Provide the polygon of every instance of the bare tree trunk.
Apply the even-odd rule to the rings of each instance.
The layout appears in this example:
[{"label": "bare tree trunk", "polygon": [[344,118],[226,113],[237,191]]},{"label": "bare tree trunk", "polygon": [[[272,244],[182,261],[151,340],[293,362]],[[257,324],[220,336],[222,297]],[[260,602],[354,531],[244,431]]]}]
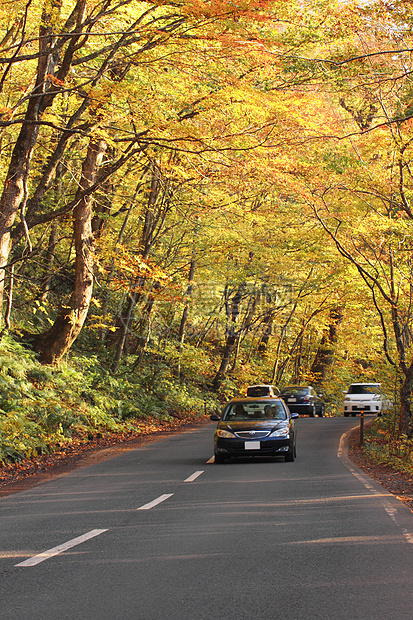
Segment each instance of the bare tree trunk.
[{"label": "bare tree trunk", "polygon": [[92,199],[90,195],[82,196],[83,192],[93,185],[96,179],[99,166],[102,161],[107,145],[103,139],[96,142],[91,142],[82,169],[82,175],[78,193],[79,200],[74,211],[74,230],[76,257],[75,264],[75,280],[74,289],[68,306],[62,308],[53,326],[45,333],[36,338],[34,342],[34,348],[40,355],[42,363],[56,364],[69,349],[80,333],[87,315],[93,291],[94,257],[94,246],[92,230]]},{"label": "bare tree trunk", "polygon": [[413,387],[413,366],[410,366],[404,373],[404,380],[400,389],[400,403],[399,426],[398,433],[399,431],[399,436],[404,435],[411,437],[413,432],[413,428],[411,428],[411,403]]},{"label": "bare tree trunk", "polygon": [[293,371],[293,376],[291,380],[292,384],[299,384],[301,380],[302,367],[303,347],[303,342],[305,330],[303,328],[299,334],[297,338],[297,343],[295,349]]},{"label": "bare tree trunk", "polygon": [[[127,209],[125,217],[118,235],[117,243],[115,247],[115,254],[117,254],[119,245],[122,243],[128,223],[129,223],[130,217],[136,205],[136,198],[142,186],[142,182],[139,181],[128,209]],[[106,317],[108,313],[109,288],[114,276],[116,269],[114,256],[111,261],[111,266],[107,277],[103,294],[102,313],[103,317]],[[107,328],[103,328],[101,334],[101,340],[105,341],[107,337]]]},{"label": "bare tree trunk", "polygon": [[212,387],[216,390],[220,387],[226,375],[231,358],[232,353],[234,349],[236,342],[236,335],[232,330],[228,337],[227,337],[222,358],[221,361],[220,366],[216,374],[212,383]]},{"label": "bare tree trunk", "polygon": [[258,345],[258,353],[262,356],[264,356],[267,350],[269,341],[272,335],[273,331],[273,327],[274,315],[275,313],[273,307],[266,310],[263,322],[264,327],[262,333],[261,338]]},{"label": "bare tree trunk", "polygon": [[[106,225],[106,217],[111,213],[113,200],[114,188],[113,178],[107,177],[102,183],[99,197],[99,201],[94,210],[94,214],[92,220],[92,231],[95,238],[96,239],[100,238]],[[110,148],[106,158],[112,160],[114,156],[114,149]]]},{"label": "bare tree trunk", "polygon": [[[11,230],[20,207],[24,218],[24,208],[23,204],[27,199],[27,182],[29,174],[30,164],[40,125],[32,125],[23,125],[22,129],[16,143],[11,160],[2,196],[0,202],[0,316],[1,318],[5,281],[5,270],[11,250]],[[36,119],[38,112],[36,107],[31,99],[26,116]]]},{"label": "bare tree trunk", "polygon": [[[388,246],[387,253],[389,261],[390,272],[382,282],[375,271],[370,271],[349,251],[340,242],[335,231],[331,231],[316,209],[315,211],[316,216],[326,232],[328,233],[335,243],[339,253],[356,267],[359,274],[371,291],[373,302],[376,309],[383,333],[383,348],[386,358],[391,365],[398,366],[405,380],[401,381],[400,396],[399,433],[411,437],[413,432],[412,421],[411,403],[413,388],[413,364],[411,360],[412,352],[409,340],[405,338],[405,333],[409,326],[404,317],[404,312],[399,306],[399,293],[396,289],[394,260],[392,246]],[[386,310],[390,311],[392,328],[398,356],[397,363],[391,358],[388,342],[389,336],[386,324],[385,313],[379,303],[380,298]],[[412,303],[413,295],[412,281],[410,280],[410,289],[408,301],[410,308]],[[410,363],[406,360],[410,354]]]},{"label": "bare tree trunk", "polygon": [[114,373],[117,371],[125,346],[126,341],[132,322],[134,310],[140,293],[130,293],[128,297],[128,302],[126,308],[120,317],[121,325],[120,325],[116,348],[115,357],[110,370]]},{"label": "bare tree trunk", "polygon": [[239,352],[241,343],[243,338],[249,330],[253,321],[255,311],[260,300],[261,296],[260,290],[257,294],[253,293],[250,298],[248,306],[241,327],[237,333],[235,351],[232,362],[230,371],[231,373],[235,371],[238,360]]},{"label": "bare tree trunk", "polygon": [[226,302],[228,322],[226,333],[226,339],[220,366],[213,380],[212,385],[213,389],[218,389],[221,385],[226,375],[234,348],[237,340],[237,333],[236,326],[240,312],[240,307],[243,293],[245,288],[245,284],[241,284],[233,296],[230,303]]},{"label": "bare tree trunk", "polygon": [[[156,241],[163,227],[167,215],[170,209],[170,201],[169,190],[167,180],[161,196],[162,184],[165,180],[158,166],[155,161],[152,165],[152,170],[151,183],[144,215],[144,223],[142,231],[141,244],[142,257],[144,260],[148,258]],[[142,293],[133,291],[137,288],[141,291],[145,283],[146,278],[140,275],[133,284],[125,309],[118,320],[117,342],[115,358],[111,368],[112,372],[116,372],[123,353],[127,337],[130,332],[134,314],[134,310],[137,304],[142,298]]]},{"label": "bare tree trunk", "polygon": [[281,379],[285,367],[284,363],[279,369],[280,364],[281,350],[287,331],[289,324],[292,319],[297,307],[298,299],[294,305],[283,326],[281,330],[277,346],[275,361],[273,366],[273,370],[271,378],[270,383],[279,382]]},{"label": "bare tree trunk", "polygon": [[3,328],[0,333],[0,342],[6,332],[10,329],[10,321],[12,306],[13,297],[14,277],[14,265],[11,265],[10,270],[8,287],[7,288],[7,302],[4,319],[4,324]]},{"label": "bare tree trunk", "polygon": [[280,383],[284,372],[287,366],[298,347],[301,347],[302,339],[306,330],[312,319],[322,311],[327,299],[326,297],[319,303],[319,307],[314,310],[308,317],[303,320],[302,325],[299,332],[284,358],[283,362],[280,364],[280,347],[285,336],[288,325],[295,311],[296,305],[295,303],[294,307],[282,329],[279,344],[277,350],[277,354],[276,363],[274,367],[271,383],[276,382],[276,384]]},{"label": "bare tree trunk", "polygon": [[281,350],[287,331],[290,322],[293,318],[299,303],[304,293],[305,288],[305,284],[309,281],[311,276],[313,272],[313,268],[311,267],[308,274],[299,291],[297,297],[287,318],[281,330],[277,347],[275,360],[271,379],[270,383],[278,382],[280,381],[285,368],[285,363],[279,372]]},{"label": "bare tree trunk", "polygon": [[41,286],[42,290],[42,301],[46,300],[50,291],[50,281],[53,274],[53,267],[55,260],[55,253],[57,242],[58,220],[53,220],[51,228],[46,256],[46,261],[44,273]]},{"label": "bare tree trunk", "polygon": [[338,334],[338,329],[343,319],[343,308],[340,306],[331,309],[328,330],[323,335],[321,340],[315,357],[311,367],[310,372],[313,378],[313,382],[317,385],[321,385],[325,379],[333,361]]},{"label": "bare tree trunk", "polygon": [[[40,128],[40,121],[45,111],[52,103],[57,92],[48,76],[53,76],[60,57],[62,47],[65,43],[63,38],[57,39],[53,32],[53,17],[49,11],[49,3],[45,3],[42,14],[41,23],[39,30],[39,58],[36,77],[36,82],[29,100],[25,116],[20,133],[16,141],[7,173],[3,193],[0,199],[0,319],[1,321],[5,278],[5,272],[11,248],[11,231],[18,213],[20,212],[23,227],[27,232],[27,227],[25,223],[25,209],[28,197],[27,185],[33,153],[37,140]],[[74,11],[65,25],[69,28],[83,15],[86,0],[79,0],[76,5]],[[56,0],[55,7],[61,7],[61,0]]]},{"label": "bare tree trunk", "polygon": [[[189,304],[186,302],[183,312],[180,324],[178,336],[179,348],[181,352],[185,336],[185,329],[188,317],[189,309]],[[190,298],[193,288],[193,280],[195,271],[196,263],[196,254],[195,250],[194,250],[190,265],[189,273],[188,278],[188,286],[185,295]]]}]

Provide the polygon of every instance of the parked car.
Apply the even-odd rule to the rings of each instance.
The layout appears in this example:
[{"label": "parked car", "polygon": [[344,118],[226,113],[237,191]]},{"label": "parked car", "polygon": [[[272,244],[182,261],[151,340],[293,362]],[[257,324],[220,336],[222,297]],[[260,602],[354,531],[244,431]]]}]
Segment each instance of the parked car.
[{"label": "parked car", "polygon": [[258,384],[247,387],[247,397],[251,397],[255,398],[260,397],[275,397],[279,396],[280,392],[277,386],[273,385],[265,384]]},{"label": "parked car", "polygon": [[226,405],[221,416],[214,414],[210,419],[218,421],[214,436],[214,447],[215,463],[220,464],[233,457],[272,457],[283,456],[286,462],[293,462],[296,456],[296,432],[293,419],[300,417],[296,414],[291,414],[281,398],[260,398],[251,398],[233,399]]},{"label": "parked car", "polygon": [[325,412],[325,404],[316,392],[312,386],[287,386],[281,390],[280,396],[286,403],[291,413],[297,413],[303,415],[316,416],[323,417]]},{"label": "parked car", "polygon": [[363,410],[366,413],[374,413],[379,416],[385,411],[389,409],[392,405],[391,401],[382,393],[381,383],[355,383],[350,385],[344,399],[343,406],[343,413],[347,418],[350,414],[354,417]]}]

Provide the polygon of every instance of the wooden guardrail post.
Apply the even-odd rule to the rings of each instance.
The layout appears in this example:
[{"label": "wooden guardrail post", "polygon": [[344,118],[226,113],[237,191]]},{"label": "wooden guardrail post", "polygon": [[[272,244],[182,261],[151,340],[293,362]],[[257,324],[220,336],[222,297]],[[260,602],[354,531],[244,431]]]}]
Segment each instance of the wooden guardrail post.
[{"label": "wooden guardrail post", "polygon": [[360,444],[363,445],[364,443],[364,410],[361,410],[360,415]]}]

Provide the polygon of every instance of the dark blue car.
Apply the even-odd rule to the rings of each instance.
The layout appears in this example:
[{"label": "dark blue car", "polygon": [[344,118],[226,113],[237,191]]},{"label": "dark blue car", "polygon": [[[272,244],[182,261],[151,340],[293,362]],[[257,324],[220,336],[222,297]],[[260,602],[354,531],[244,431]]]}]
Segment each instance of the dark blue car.
[{"label": "dark blue car", "polygon": [[280,396],[286,403],[290,411],[301,415],[305,415],[323,417],[325,412],[325,407],[323,402],[312,386],[287,386],[281,390]]},{"label": "dark blue car", "polygon": [[284,457],[285,461],[294,461],[296,454],[296,433],[294,423],[294,418],[299,418],[298,414],[291,413],[281,398],[255,398],[233,399],[226,406],[221,416],[212,415],[210,419],[218,421],[214,436],[214,447],[215,463],[219,464],[230,458],[237,457]]}]

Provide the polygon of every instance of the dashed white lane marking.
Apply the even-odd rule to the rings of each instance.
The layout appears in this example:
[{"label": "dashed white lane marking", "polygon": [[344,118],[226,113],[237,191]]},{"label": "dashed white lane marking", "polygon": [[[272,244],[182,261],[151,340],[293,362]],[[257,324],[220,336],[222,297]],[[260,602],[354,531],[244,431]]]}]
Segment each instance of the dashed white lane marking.
[{"label": "dashed white lane marking", "polygon": [[[15,565],[15,566],[22,567],[34,566],[42,562],[86,541],[107,531],[107,529],[94,529],[87,533],[48,550]],[[136,509],[138,510],[148,510],[156,506],[172,496],[173,493],[169,494],[164,494],[152,501]],[[195,472],[183,482],[192,482],[204,472],[204,470],[200,470]]]},{"label": "dashed white lane marking", "polygon": [[215,456],[212,456],[207,462],[207,464],[210,464],[215,462]]},{"label": "dashed white lane marking", "polygon": [[23,567],[34,566],[44,561],[86,541],[107,531],[107,529],[95,529],[83,535],[68,541],[60,545],[41,553],[15,565],[16,566]]},{"label": "dashed white lane marking", "polygon": [[197,478],[203,473],[204,473],[204,470],[200,470],[202,471],[197,471],[195,472],[185,480],[183,481],[186,482],[191,482],[195,480]]},{"label": "dashed white lane marking", "polygon": [[156,506],[164,501],[173,495],[173,493],[169,494],[164,494],[159,497],[151,502],[148,503],[136,509],[139,510],[148,510]]},{"label": "dashed white lane marking", "polygon": [[408,531],[407,529],[403,529],[403,534],[407,542],[413,544],[413,534]]}]

